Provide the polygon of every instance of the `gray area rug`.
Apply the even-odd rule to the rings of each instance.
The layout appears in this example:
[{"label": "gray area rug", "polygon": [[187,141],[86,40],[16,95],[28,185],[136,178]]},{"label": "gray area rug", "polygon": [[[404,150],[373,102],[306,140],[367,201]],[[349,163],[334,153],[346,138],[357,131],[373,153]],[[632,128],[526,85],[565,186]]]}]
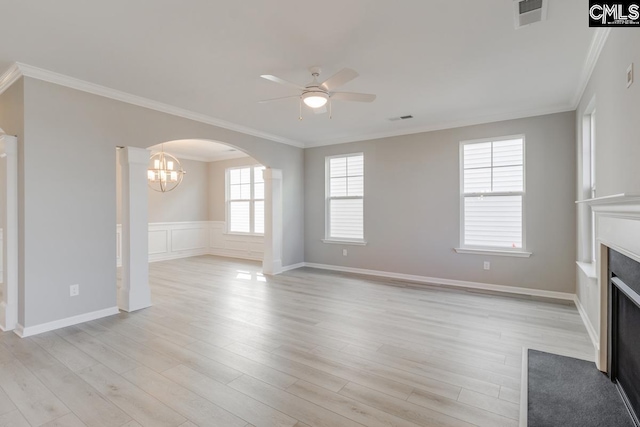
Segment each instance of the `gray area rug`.
[{"label": "gray area rug", "polygon": [[634,427],[629,414],[615,386],[608,377],[599,371],[594,363],[533,350],[528,351],[528,427]]}]

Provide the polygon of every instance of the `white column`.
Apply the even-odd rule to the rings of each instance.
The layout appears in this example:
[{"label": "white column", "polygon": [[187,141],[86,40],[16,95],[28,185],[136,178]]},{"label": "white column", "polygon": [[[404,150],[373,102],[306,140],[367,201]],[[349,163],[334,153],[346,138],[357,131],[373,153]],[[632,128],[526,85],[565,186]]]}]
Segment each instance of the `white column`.
[{"label": "white column", "polygon": [[264,246],[263,271],[264,274],[274,275],[282,272],[282,251],[283,229],[283,195],[282,170],[276,169],[266,168],[263,173],[265,185],[265,223]]},{"label": "white column", "polygon": [[5,173],[0,179],[6,183],[5,204],[2,208],[3,247],[2,300],[0,304],[0,327],[4,332],[15,329],[18,319],[18,159],[18,143],[16,137],[0,134],[0,157],[5,158]]},{"label": "white column", "polygon": [[129,312],[145,308],[151,306],[151,297],[148,279],[148,201],[147,171],[150,155],[149,150],[130,147],[126,147],[119,150],[119,158],[122,174],[122,283],[118,293],[118,304],[120,309]]}]

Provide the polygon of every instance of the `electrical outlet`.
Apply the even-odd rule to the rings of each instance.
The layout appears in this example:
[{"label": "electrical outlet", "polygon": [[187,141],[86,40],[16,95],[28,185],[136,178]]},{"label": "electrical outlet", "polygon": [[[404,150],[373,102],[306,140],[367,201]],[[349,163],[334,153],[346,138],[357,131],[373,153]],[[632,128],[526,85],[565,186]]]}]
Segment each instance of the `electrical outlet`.
[{"label": "electrical outlet", "polygon": [[634,78],[634,67],[632,62],[627,69],[626,73],[627,87],[628,89],[633,84]]},{"label": "electrical outlet", "polygon": [[348,254],[347,249],[343,249],[342,251],[342,255],[345,256],[349,255]]},{"label": "electrical outlet", "polygon": [[75,284],[70,286],[70,295],[71,297],[78,296],[79,294],[79,284]]},{"label": "electrical outlet", "polygon": [[484,263],[484,270],[490,270],[490,262],[486,261]]}]

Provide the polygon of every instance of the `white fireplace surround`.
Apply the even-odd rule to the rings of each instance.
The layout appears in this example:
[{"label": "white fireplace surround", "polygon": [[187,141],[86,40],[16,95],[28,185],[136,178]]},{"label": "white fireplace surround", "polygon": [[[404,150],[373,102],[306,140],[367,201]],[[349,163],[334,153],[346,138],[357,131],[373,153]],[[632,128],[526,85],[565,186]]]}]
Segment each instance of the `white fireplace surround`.
[{"label": "white fireplace surround", "polygon": [[613,249],[635,260],[640,262],[640,194],[622,194],[613,195],[576,202],[588,204],[595,214],[596,220],[595,238],[598,243],[599,250],[596,257],[596,268],[597,284],[599,292],[599,319],[584,319],[588,329],[591,325],[597,336],[593,336],[596,354],[596,364],[599,370],[607,373],[608,359],[608,314],[608,293],[609,289],[608,276],[608,248]]}]

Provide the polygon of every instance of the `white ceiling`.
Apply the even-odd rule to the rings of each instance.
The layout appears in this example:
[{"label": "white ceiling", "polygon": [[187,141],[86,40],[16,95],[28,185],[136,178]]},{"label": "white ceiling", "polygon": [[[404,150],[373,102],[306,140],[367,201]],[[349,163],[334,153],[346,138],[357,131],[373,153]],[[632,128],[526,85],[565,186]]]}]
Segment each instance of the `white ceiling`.
[{"label": "white ceiling", "polygon": [[[405,0],[398,2],[379,0],[323,0],[233,1],[117,0],[94,2],[83,0],[63,0],[40,2],[0,0],[3,20],[0,30],[0,73],[14,62],[24,63],[302,143],[308,146],[485,121],[573,109],[594,32],[587,25],[585,0],[549,0],[547,21],[517,30],[513,26],[513,0]],[[260,74],[273,74],[300,84],[311,80],[306,67],[320,64],[325,78],[344,67],[356,69],[361,76],[340,89],[379,95],[374,104],[334,102],[333,119],[306,111],[304,121],[298,121],[298,104],[295,99],[272,104],[258,104],[257,100],[294,94],[290,89],[259,78]],[[386,119],[412,113],[413,120],[391,122]]]},{"label": "white ceiling", "polygon": [[156,145],[149,148],[153,154],[162,150],[180,159],[187,159],[208,162],[238,158],[249,157],[246,153],[231,147],[227,145],[212,141],[207,140],[189,139],[179,140],[171,141]]}]

